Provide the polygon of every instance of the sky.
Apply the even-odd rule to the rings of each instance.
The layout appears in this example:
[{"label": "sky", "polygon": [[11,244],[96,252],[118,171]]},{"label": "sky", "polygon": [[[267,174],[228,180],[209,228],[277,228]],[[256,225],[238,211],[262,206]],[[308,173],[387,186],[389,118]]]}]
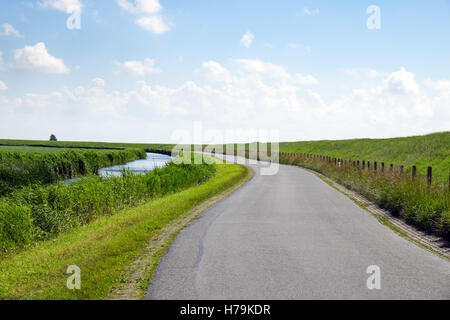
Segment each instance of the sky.
[{"label": "sky", "polygon": [[0,0],[0,138],[46,140],[53,132],[60,141],[93,141],[175,143],[179,142],[210,143],[263,140],[299,141],[304,140],[396,137],[450,130],[450,0],[347,1],[255,0],[174,0]]}]

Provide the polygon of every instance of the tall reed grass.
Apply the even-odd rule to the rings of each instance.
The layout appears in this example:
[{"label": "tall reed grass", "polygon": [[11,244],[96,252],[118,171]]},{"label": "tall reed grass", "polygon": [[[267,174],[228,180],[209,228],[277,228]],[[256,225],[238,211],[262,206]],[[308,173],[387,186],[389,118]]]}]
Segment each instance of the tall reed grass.
[{"label": "tall reed grass", "polygon": [[137,159],[144,159],[146,156],[144,149],[106,150],[83,150],[67,150],[55,152],[42,153],[26,152],[16,152],[0,151],[0,195],[4,195],[19,187],[37,183],[46,184],[57,182],[58,180],[96,173],[100,168],[118,164],[122,164]]},{"label": "tall reed grass", "polygon": [[75,228],[89,223],[99,217],[111,215],[118,210],[126,207],[135,206],[146,200],[172,193],[204,182],[211,178],[216,172],[216,166],[204,163],[200,164],[175,164],[171,161],[165,168],[157,168],[145,175],[140,175],[124,171],[121,177],[104,177],[92,176],[84,178],[66,185],[62,183],[47,186],[39,185],[30,185],[15,191],[0,200],[0,250],[5,251],[20,247],[41,240],[49,239]]}]

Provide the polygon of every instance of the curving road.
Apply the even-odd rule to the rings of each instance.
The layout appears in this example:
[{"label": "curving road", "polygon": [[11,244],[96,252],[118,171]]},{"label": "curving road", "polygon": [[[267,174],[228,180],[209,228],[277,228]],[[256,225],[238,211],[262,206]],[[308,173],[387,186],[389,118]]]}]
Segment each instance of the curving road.
[{"label": "curving road", "polygon": [[[250,165],[255,172],[254,178],[240,189],[208,210],[180,233],[162,260],[147,294],[147,299],[181,299],[185,300],[206,299],[393,299],[450,299],[450,262],[427,251],[400,237],[342,194],[329,186],[313,174],[300,168],[282,165],[277,176],[259,176],[259,165]],[[380,266],[380,289],[368,290],[366,282],[370,275],[365,272],[370,265]]]}]

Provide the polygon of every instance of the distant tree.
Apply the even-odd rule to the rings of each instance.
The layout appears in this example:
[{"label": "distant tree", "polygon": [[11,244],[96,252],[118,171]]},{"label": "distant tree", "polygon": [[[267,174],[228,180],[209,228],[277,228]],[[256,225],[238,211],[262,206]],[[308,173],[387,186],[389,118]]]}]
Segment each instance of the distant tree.
[{"label": "distant tree", "polygon": [[55,135],[53,134],[51,134],[50,139],[50,141],[57,141],[57,139]]}]

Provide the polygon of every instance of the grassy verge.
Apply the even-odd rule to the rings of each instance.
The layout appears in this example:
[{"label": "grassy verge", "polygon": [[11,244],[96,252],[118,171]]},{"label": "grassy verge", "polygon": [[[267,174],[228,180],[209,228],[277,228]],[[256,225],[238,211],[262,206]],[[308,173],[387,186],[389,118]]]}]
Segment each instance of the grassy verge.
[{"label": "grassy verge", "polygon": [[[12,256],[0,258],[0,299],[103,299],[128,276],[125,271],[137,258],[147,253],[150,240],[161,236],[167,226],[186,216],[195,207],[247,178],[248,174],[247,168],[236,165],[218,165],[216,175],[206,183],[147,203],[136,208],[124,210],[110,217],[103,217],[90,224],[63,235],[53,240],[40,243],[35,247]],[[66,271],[69,265],[75,265],[81,268],[81,290],[69,290],[66,286],[67,276]],[[161,250],[157,250],[150,269],[154,270],[162,254]]]},{"label": "grassy verge", "polygon": [[321,155],[336,158],[358,160],[385,162],[387,164],[404,165],[406,169],[416,164],[419,175],[426,175],[427,166],[432,166],[434,180],[448,184],[450,163],[450,131],[447,132],[435,133],[427,135],[397,138],[383,139],[359,139],[341,140],[289,142],[280,144],[280,152],[291,153],[301,153]]}]

